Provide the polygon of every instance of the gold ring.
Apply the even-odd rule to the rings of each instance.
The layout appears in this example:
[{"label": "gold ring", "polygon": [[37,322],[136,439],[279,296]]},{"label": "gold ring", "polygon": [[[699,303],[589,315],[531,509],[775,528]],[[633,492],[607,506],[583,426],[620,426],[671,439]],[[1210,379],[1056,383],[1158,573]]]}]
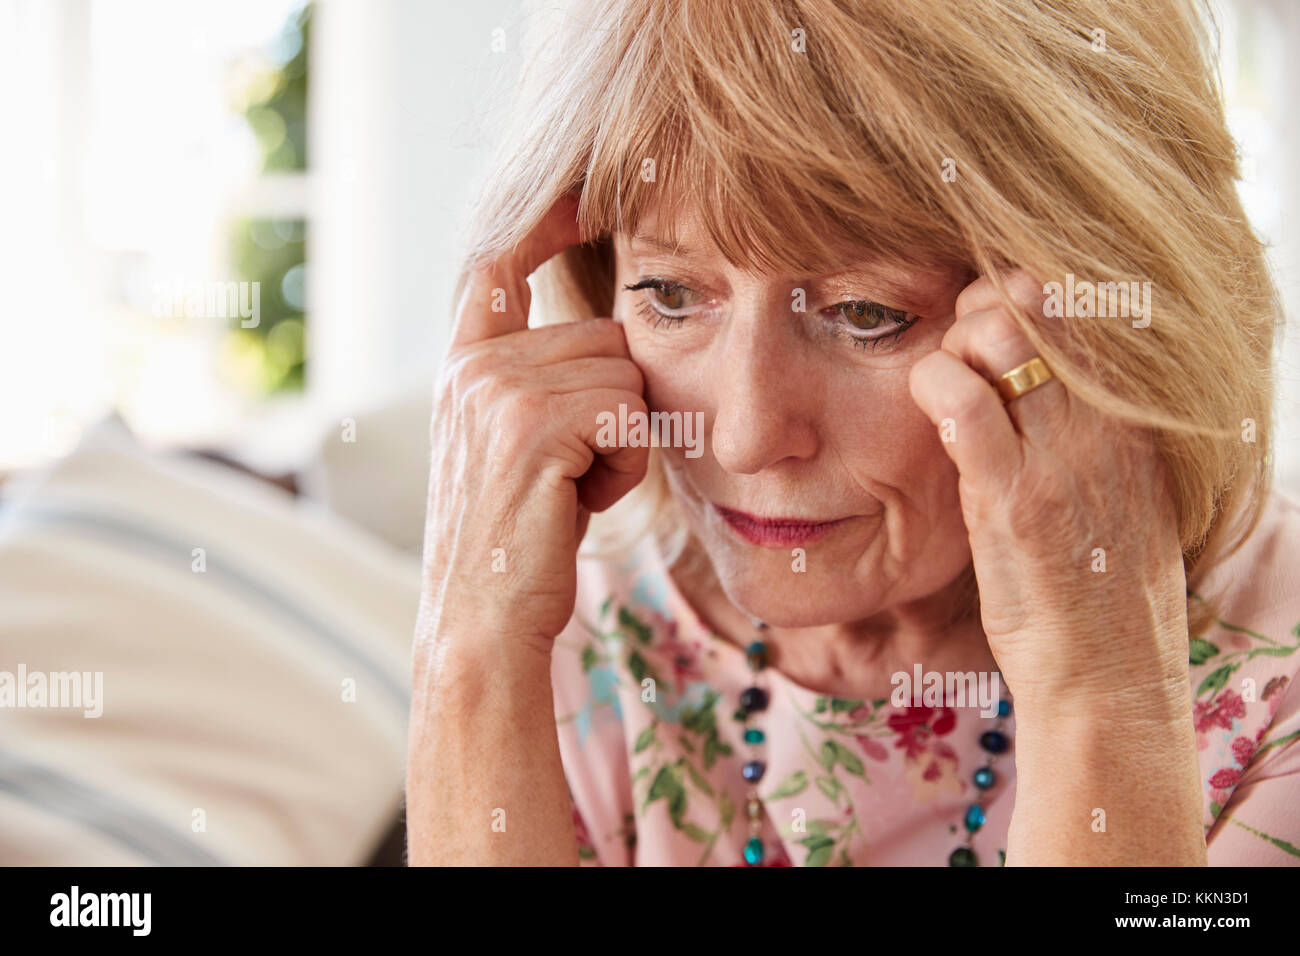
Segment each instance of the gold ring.
[{"label": "gold ring", "polygon": [[999,377],[995,383],[1000,395],[1005,403],[1021,396],[1042,384],[1051,380],[1055,375],[1041,358],[1036,356]]}]

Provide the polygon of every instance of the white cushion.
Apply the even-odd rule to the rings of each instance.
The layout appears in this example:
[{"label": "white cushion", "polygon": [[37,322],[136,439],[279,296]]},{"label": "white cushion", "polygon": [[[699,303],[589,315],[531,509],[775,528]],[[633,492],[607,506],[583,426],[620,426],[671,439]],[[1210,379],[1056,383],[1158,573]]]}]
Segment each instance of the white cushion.
[{"label": "white cushion", "polygon": [[0,674],[102,673],[102,716],[90,717],[76,709],[0,706],[0,861],[35,864],[186,864],[351,865],[365,862],[399,812],[403,783],[409,691],[409,648],[418,598],[419,562],[280,490],[213,463],[146,454],[117,426],[108,426],[51,469],[6,489],[0,517]]},{"label": "white cushion", "polygon": [[432,408],[432,394],[416,394],[384,406],[372,408],[343,419],[323,435],[316,456],[299,477],[303,495],[322,501],[329,509],[400,549],[418,556],[422,550],[430,461],[429,433]]}]

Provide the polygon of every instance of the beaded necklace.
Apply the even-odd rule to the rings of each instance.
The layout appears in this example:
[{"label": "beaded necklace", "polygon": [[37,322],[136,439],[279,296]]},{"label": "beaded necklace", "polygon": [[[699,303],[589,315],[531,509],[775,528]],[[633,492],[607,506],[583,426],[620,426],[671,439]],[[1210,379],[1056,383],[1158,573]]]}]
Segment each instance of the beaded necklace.
[{"label": "beaded necklace", "polygon": [[[759,684],[768,663],[767,646],[760,636],[767,626],[763,621],[754,621],[760,635],[746,647],[746,659],[754,678],[750,686],[741,692],[739,702],[744,718],[743,740],[749,750],[742,768],[742,776],[749,786],[746,798],[746,811],[750,835],[744,847],[743,853],[746,865],[761,866],[766,850],[761,837],[763,806],[757,788],[766,770],[766,762],[761,758],[766,737],[762,730],[751,723],[753,716],[767,709],[770,698],[768,691]],[[1003,731],[1004,724],[1011,711],[1010,702],[1004,697],[999,700],[994,727],[980,734],[979,745],[987,754],[985,764],[975,771],[973,779],[978,795],[965,811],[963,818],[966,834],[964,842],[950,853],[948,866],[961,867],[979,866],[978,859],[973,847],[974,835],[986,822],[985,801],[988,791],[998,782],[994,762],[1009,748],[1009,739]]]}]

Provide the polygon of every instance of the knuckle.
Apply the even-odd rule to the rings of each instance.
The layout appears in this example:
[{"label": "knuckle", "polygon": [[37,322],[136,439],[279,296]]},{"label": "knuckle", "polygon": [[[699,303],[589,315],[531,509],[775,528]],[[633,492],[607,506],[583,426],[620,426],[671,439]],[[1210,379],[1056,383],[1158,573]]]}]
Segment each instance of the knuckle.
[{"label": "knuckle", "polygon": [[1041,301],[1043,295],[1042,284],[1027,272],[1021,269],[1016,269],[1005,277],[1004,284],[1011,299],[1017,304],[1030,310]]},{"label": "knuckle", "polygon": [[986,277],[982,277],[968,285],[958,294],[955,304],[956,314],[960,316],[978,310],[983,302],[988,301],[992,288],[990,280]]},{"label": "knuckle", "polygon": [[621,359],[620,368],[625,381],[625,388],[629,391],[636,393],[639,398],[645,387],[644,375],[640,368],[630,359]]},{"label": "knuckle", "polygon": [[626,339],[622,325],[613,319],[600,317],[583,320],[586,333],[590,335],[594,343],[603,351],[626,355],[627,351]]},{"label": "knuckle", "polygon": [[999,355],[1020,344],[1023,338],[1023,334],[1015,322],[1004,310],[999,309],[990,311],[981,317],[969,331],[971,346],[978,352],[988,355]]}]

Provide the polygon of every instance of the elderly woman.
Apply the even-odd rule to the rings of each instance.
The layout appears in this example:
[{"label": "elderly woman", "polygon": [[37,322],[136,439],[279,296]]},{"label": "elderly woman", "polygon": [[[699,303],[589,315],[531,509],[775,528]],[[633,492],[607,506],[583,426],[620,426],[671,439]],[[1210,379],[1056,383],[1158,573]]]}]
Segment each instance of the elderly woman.
[{"label": "elderly woman", "polygon": [[737,4],[720,0],[584,0],[571,9],[528,69],[533,85],[477,213],[435,409],[423,598],[416,639],[408,783],[409,852],[412,863],[712,865],[1295,864],[1300,860],[1300,699],[1296,690],[1300,508],[1270,489],[1272,350],[1280,307],[1235,191],[1237,171],[1199,12],[1185,2],[824,0]]}]

